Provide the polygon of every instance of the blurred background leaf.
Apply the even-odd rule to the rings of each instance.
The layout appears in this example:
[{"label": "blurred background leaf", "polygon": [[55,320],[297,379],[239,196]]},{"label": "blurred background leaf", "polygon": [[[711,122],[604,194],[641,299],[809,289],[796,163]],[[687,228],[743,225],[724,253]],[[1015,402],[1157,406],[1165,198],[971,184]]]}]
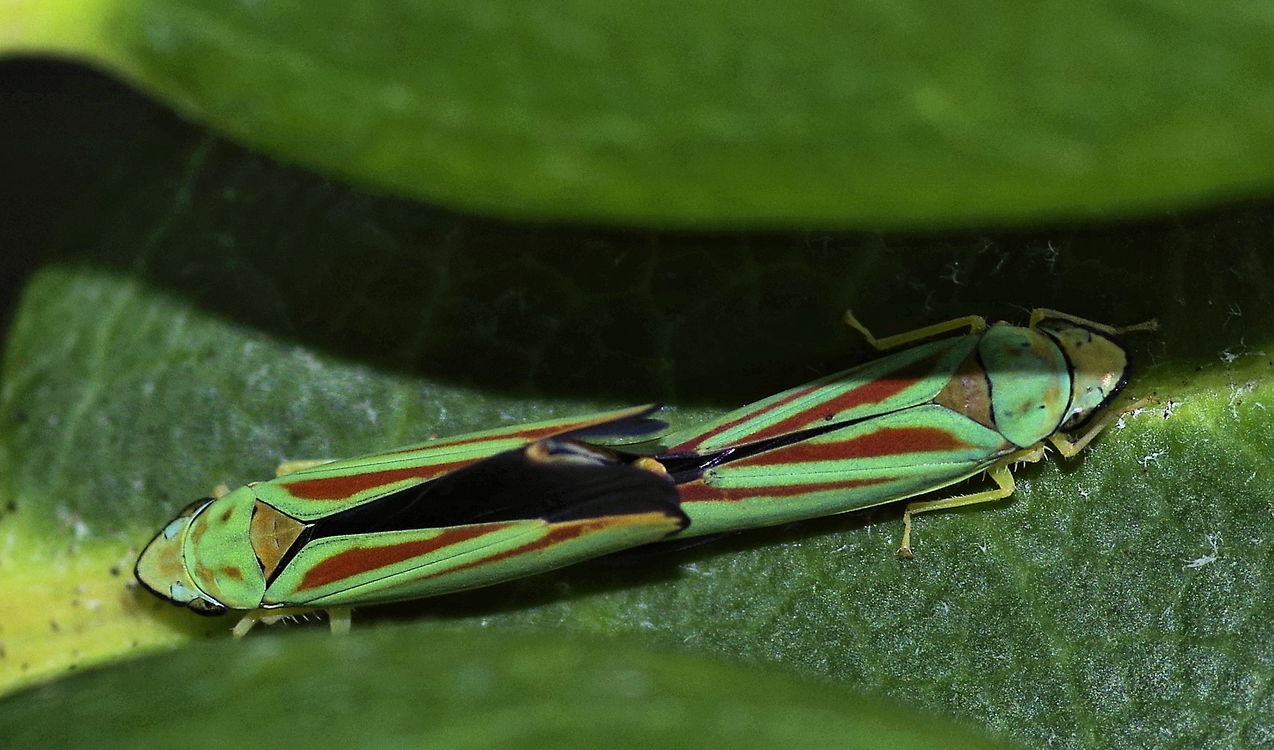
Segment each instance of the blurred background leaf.
[{"label": "blurred background leaf", "polygon": [[349,3],[188,0],[11,0],[0,13],[0,49],[78,57],[123,77],[200,122],[273,155],[398,194],[507,217],[696,226],[911,227],[1125,214],[1268,191],[1274,181],[1274,13],[1265,4],[1179,2],[1028,4],[997,0],[903,3],[681,1],[637,4],[612,0],[407,0]]},{"label": "blurred background leaf", "polygon": [[[168,656],[55,683],[0,704],[0,734],[19,747],[99,748],[151,746],[223,748],[232,730],[239,746],[267,746],[302,733],[309,748],[544,748],[850,748],[857,750],[905,750],[940,746],[957,750],[1005,749],[966,730],[825,684],[801,681],[762,670],[723,665],[688,656],[651,653],[609,641],[515,637],[490,633],[450,634],[418,628],[382,628],[339,639],[318,635],[202,645]],[[181,718],[156,719],[171,716],[174,706],[181,706]]]}]

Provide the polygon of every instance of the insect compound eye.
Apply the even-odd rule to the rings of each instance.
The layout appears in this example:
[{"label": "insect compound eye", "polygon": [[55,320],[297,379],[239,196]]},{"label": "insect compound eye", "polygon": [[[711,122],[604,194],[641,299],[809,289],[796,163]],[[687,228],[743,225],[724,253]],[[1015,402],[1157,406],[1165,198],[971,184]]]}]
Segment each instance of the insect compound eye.
[{"label": "insect compound eye", "polygon": [[172,583],[169,588],[169,598],[175,602],[182,603],[187,603],[198,596],[194,590],[184,584],[180,579]]}]

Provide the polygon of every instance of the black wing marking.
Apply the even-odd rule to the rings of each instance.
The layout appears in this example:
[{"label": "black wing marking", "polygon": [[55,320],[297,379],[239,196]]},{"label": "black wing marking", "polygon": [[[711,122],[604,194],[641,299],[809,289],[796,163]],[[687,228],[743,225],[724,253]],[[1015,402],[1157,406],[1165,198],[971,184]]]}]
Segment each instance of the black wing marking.
[{"label": "black wing marking", "polygon": [[436,479],[385,496],[316,521],[306,532],[306,539],[399,530],[432,528],[537,518],[555,522],[603,516],[663,512],[679,520],[683,529],[690,521],[680,509],[679,496],[670,479],[632,464],[639,457],[557,437],[537,441],[519,449],[503,452]]}]

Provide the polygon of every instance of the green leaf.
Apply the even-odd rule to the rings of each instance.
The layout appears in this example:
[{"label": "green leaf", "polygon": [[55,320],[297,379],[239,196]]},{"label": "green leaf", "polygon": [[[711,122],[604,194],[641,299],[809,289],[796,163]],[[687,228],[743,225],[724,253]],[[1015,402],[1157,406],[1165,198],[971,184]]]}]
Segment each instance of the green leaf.
[{"label": "green leaf", "polygon": [[566,748],[774,748],[845,748],[872,750],[944,747],[959,750],[1005,748],[957,727],[843,690],[761,670],[722,665],[690,656],[651,653],[607,642],[500,636],[492,633],[446,634],[429,627],[382,628],[341,639],[315,636],[202,645],[173,655],[62,681],[0,703],[0,731],[15,747],[104,748],[158,747],[223,748],[230,728],[243,732],[235,742],[254,748],[301,736],[309,748]]},{"label": "green leaf", "polygon": [[268,153],[395,193],[503,216],[687,226],[928,226],[1137,213],[1269,191],[1274,184],[1274,17],[1265,5],[1234,1],[1203,4],[1166,0],[1129,4],[1090,0],[1058,6],[1006,1],[893,3],[679,2],[460,0],[276,3],[191,0],[22,0],[0,10],[0,50],[78,56],[132,82],[191,117]]},{"label": "green leaf", "polygon": [[[1270,699],[1274,500],[1270,477],[1274,289],[1268,263],[1274,207],[1259,204],[1206,215],[1103,228],[1040,228],[1030,233],[921,236],[837,233],[695,234],[552,227],[483,221],[360,192],[278,164],[162,118],[63,230],[58,250],[27,279],[11,324],[0,375],[0,682],[12,690],[89,665],[225,632],[231,623],[175,609],[126,584],[134,553],[175,511],[214,486],[267,478],[281,459],[354,455],[442,434],[659,399],[674,405],[669,417],[686,425],[873,355],[839,320],[848,305],[880,335],[975,312],[1022,321],[1031,306],[1047,306],[1118,324],[1159,316],[1163,330],[1131,340],[1138,366],[1131,393],[1157,392],[1166,407],[1127,418],[1076,460],[1022,467],[1016,499],[993,507],[919,518],[914,563],[897,562],[898,507],[762,530],[663,557],[609,559],[477,592],[355,612],[355,634],[379,640],[386,619],[436,627],[466,639],[487,629],[597,635],[789,672],[870,692],[1040,747],[1263,747],[1274,737]],[[290,649],[307,634],[280,628],[251,634],[248,654]],[[193,687],[230,690],[236,667],[196,670]],[[180,672],[167,658],[220,667],[233,662],[220,651],[165,657],[152,668]]]}]

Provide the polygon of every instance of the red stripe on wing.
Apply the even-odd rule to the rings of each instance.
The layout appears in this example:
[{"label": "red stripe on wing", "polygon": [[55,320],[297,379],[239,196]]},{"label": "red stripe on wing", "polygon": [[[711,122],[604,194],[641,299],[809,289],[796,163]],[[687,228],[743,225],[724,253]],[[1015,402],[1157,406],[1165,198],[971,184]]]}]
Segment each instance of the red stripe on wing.
[{"label": "red stripe on wing", "polygon": [[859,436],[838,441],[806,441],[731,462],[730,466],[778,466],[811,462],[848,460],[884,456],[952,451],[983,447],[968,442],[945,430],[931,427],[885,427]]},{"label": "red stripe on wing", "polygon": [[870,478],[765,486],[759,486],[744,488],[724,488],[707,485],[701,479],[677,486],[683,503],[702,502],[735,502],[763,497],[768,498],[789,497],[818,492],[836,490],[846,490],[885,483],[893,481],[895,477],[875,477]]},{"label": "red stripe on wing", "polygon": [[725,432],[745,422],[752,421],[793,401],[803,397],[816,390],[818,386],[808,386],[794,391],[785,397],[754,411],[722,424],[705,433],[700,434],[689,440],[668,449],[666,453],[671,454],[692,452],[701,444],[712,437]]},{"label": "red stripe on wing", "polygon": [[586,534],[604,529],[615,524],[612,517],[562,524],[551,525],[543,537],[527,544],[451,569],[448,573],[487,564],[533,552],[545,550],[555,545],[578,538]]},{"label": "red stripe on wing", "polygon": [[669,524],[669,535],[679,527],[677,520],[665,513],[634,513],[627,516],[603,516],[583,521],[572,521],[556,523],[539,539],[497,554],[436,573],[436,577],[505,560],[521,555],[540,553],[568,541],[600,531],[626,526],[645,526],[662,521]]},{"label": "red stripe on wing", "polygon": [[830,418],[838,414],[860,406],[880,403],[919,383],[923,379],[932,375],[946,354],[946,350],[940,350],[932,355],[912,363],[885,377],[880,377],[823,402],[810,409],[792,415],[748,436],[749,443],[790,433],[813,426],[816,422]]},{"label": "red stripe on wing", "polygon": [[[929,356],[903,366],[887,376],[874,379],[835,397],[816,404],[742,437],[740,441],[755,442],[808,428],[835,415],[861,406],[880,403],[900,393],[932,375],[943,360],[949,349],[940,349]],[[752,420],[827,386],[819,385],[801,388],[781,400],[729,422],[671,448],[667,452],[671,454],[694,451],[703,442],[740,424]]]},{"label": "red stripe on wing", "polygon": [[306,572],[297,587],[296,592],[305,591],[343,580],[368,571],[384,568],[443,548],[450,545],[457,544],[512,526],[512,522],[451,528],[432,538],[373,547],[360,547],[340,552],[317,563]]},{"label": "red stripe on wing", "polygon": [[296,480],[292,481],[276,480],[275,484],[297,499],[343,501],[369,490],[394,484],[409,479],[429,480],[480,461],[482,456],[458,461],[375,471],[366,471],[345,475]]},{"label": "red stripe on wing", "polygon": [[[675,519],[665,513],[655,513],[609,516],[570,522],[563,522],[550,525],[544,536],[530,543],[424,577],[425,578],[455,573],[463,570],[494,563],[519,556],[545,551],[557,545],[579,538],[588,534],[626,525],[644,525],[661,520],[675,524]],[[676,529],[670,527],[669,534]]]}]

